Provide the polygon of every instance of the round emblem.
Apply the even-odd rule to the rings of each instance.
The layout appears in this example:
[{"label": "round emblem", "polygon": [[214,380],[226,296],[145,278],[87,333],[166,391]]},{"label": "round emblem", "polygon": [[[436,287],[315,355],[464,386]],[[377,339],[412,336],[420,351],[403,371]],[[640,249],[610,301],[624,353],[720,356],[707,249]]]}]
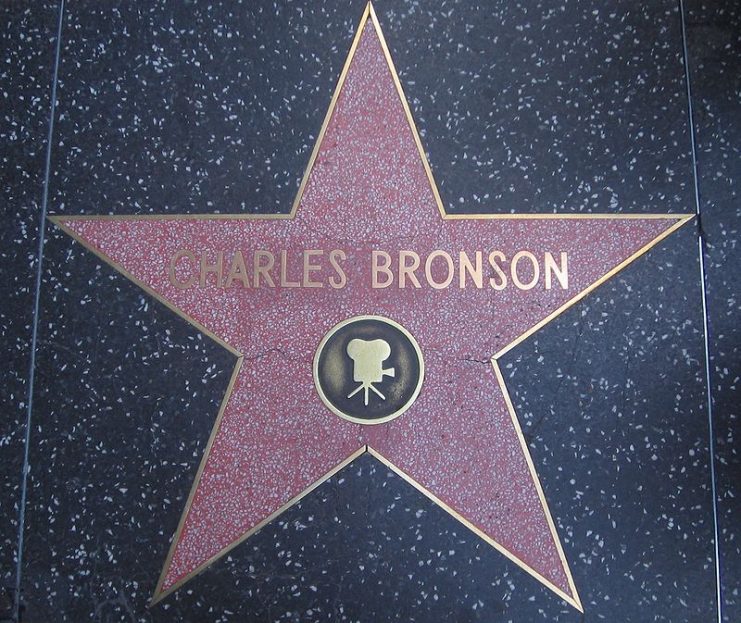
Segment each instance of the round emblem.
[{"label": "round emblem", "polygon": [[324,336],[317,349],[314,359],[313,370],[314,382],[318,393],[325,405],[336,415],[353,422],[363,424],[377,424],[390,421],[405,412],[412,405],[419,393],[424,379],[424,365],[421,351],[415,339],[404,327],[389,319],[378,316],[358,316],[346,320],[336,325]]}]

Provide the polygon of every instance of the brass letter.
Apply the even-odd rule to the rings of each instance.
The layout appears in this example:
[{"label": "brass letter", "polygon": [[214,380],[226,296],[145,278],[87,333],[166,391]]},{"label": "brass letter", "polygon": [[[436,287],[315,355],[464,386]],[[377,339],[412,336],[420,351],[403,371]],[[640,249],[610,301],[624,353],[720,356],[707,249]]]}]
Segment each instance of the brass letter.
[{"label": "brass letter", "polygon": [[[447,252],[440,250],[434,250],[427,258],[425,264],[425,274],[428,284],[437,289],[443,289],[448,287],[454,276],[454,266],[452,258]],[[432,269],[432,262],[438,257],[444,258],[448,266],[448,276],[441,282],[436,282],[433,277],[431,267]]]},{"label": "brass letter", "polygon": [[[415,288],[420,288],[421,285],[414,272],[420,265],[420,257],[416,252],[412,251],[399,251],[399,277],[398,288],[405,288],[407,275]],[[412,264],[407,264],[407,258],[412,260]]]},{"label": "brass letter", "polygon": [[289,281],[287,277],[287,251],[282,249],[281,254],[280,284],[283,287],[300,287],[300,283],[296,281]]},{"label": "brass letter", "polygon": [[205,287],[207,278],[209,273],[213,273],[216,277],[216,287],[223,287],[222,281],[223,271],[223,251],[218,251],[216,259],[214,263],[209,263],[206,257],[206,252],[202,252],[200,260],[200,280],[199,284],[201,287]]},{"label": "brass letter", "polygon": [[[389,268],[391,261],[390,255],[387,252],[372,250],[372,288],[384,288],[389,286],[393,283],[394,277],[392,272]],[[382,283],[378,278],[378,272],[384,272],[388,280]],[[379,264],[379,258],[384,258],[384,264]]]},{"label": "brass letter", "polygon": [[[510,268],[510,272],[513,283],[521,290],[530,290],[537,284],[540,273],[539,265],[534,255],[528,251],[520,251],[513,256]],[[533,278],[527,283],[523,283],[519,278],[517,271],[517,266],[520,259],[527,258],[531,263],[533,267]]]},{"label": "brass letter", "polygon": [[169,266],[168,272],[170,283],[179,289],[183,290],[189,288],[194,285],[197,279],[196,275],[192,274],[190,276],[186,281],[180,281],[176,275],[176,265],[181,258],[188,258],[192,263],[196,260],[195,256],[190,250],[178,250],[172,257]]},{"label": "brass letter", "polygon": [[237,280],[241,282],[243,287],[250,287],[246,268],[242,252],[240,250],[236,250],[224,285],[225,289],[231,287],[233,281]]},{"label": "brass letter", "polygon": [[568,289],[568,269],[567,252],[560,252],[561,262],[561,266],[557,267],[554,257],[550,252],[545,252],[545,283],[546,289],[551,289],[552,283],[552,273],[555,274],[563,290],[564,289]]},{"label": "brass letter", "polygon": [[312,264],[311,261],[311,257],[319,257],[324,254],[324,250],[305,250],[303,254],[303,287],[315,288],[319,288],[323,287],[323,283],[314,281],[311,280],[311,274],[322,269],[322,265]]},{"label": "brass letter", "polygon": [[344,288],[347,282],[347,277],[340,265],[338,260],[346,261],[346,255],[344,251],[340,250],[332,250],[329,255],[329,260],[331,265],[337,274],[337,277],[333,276],[330,277],[329,281],[331,288],[340,289]]},{"label": "brass letter", "polygon": [[508,281],[505,273],[497,262],[497,260],[504,262],[506,261],[506,257],[501,251],[491,251],[488,257],[488,262],[494,270],[498,279],[492,276],[489,280],[490,286],[496,290],[500,291],[506,288]]},{"label": "brass letter", "polygon": [[466,252],[462,251],[459,254],[460,269],[459,276],[459,288],[465,288],[466,282],[466,271],[471,276],[477,288],[481,289],[483,286],[483,276],[482,255],[482,251],[476,251],[475,256],[475,268],[472,264]]},{"label": "brass letter", "polygon": [[[262,250],[257,250],[254,254],[254,287],[260,287],[260,279],[262,275],[266,282],[270,287],[275,287],[274,281],[269,271],[273,269],[275,261],[274,255],[271,252]],[[263,265],[262,260],[263,258],[267,259],[267,263]]]}]

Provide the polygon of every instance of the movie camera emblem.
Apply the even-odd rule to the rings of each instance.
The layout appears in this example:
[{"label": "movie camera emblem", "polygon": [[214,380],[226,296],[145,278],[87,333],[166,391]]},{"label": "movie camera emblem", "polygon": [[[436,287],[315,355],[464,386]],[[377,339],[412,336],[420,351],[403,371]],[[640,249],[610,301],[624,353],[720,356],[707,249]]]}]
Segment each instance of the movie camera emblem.
[{"label": "movie camera emblem", "polygon": [[331,328],[320,342],[315,355],[313,369],[314,380],[317,391],[324,404],[336,415],[353,422],[363,424],[375,424],[387,422],[401,415],[413,404],[420,392],[424,378],[424,364],[421,351],[415,339],[404,327],[390,319],[379,316],[358,316],[343,321]]}]

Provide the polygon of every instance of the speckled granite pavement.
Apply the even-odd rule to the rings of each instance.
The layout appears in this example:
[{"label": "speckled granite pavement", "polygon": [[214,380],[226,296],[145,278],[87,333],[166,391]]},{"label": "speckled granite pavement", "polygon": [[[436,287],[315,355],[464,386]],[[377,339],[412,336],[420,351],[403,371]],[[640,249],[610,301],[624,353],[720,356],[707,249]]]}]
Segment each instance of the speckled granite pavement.
[{"label": "speckled granite pavement", "polygon": [[[448,213],[689,214],[700,208],[704,239],[715,460],[713,484],[697,221],[684,227],[498,360],[584,607],[581,614],[370,455],[364,454],[164,600],[148,607],[235,363],[231,354],[46,221],[42,256],[38,255],[43,215],[269,213],[290,211],[365,2],[217,3],[8,3],[3,6],[0,127],[5,225],[0,231],[2,370],[0,448],[0,621],[483,621],[696,622],[719,621],[718,574],[723,622],[741,618],[739,526],[739,435],[738,234],[740,13],[729,4],[686,2],[684,24],[676,2],[602,3],[416,3],[379,0],[374,4]],[[694,127],[690,124],[684,54],[688,50]],[[48,166],[47,151],[53,87],[56,93]]]}]

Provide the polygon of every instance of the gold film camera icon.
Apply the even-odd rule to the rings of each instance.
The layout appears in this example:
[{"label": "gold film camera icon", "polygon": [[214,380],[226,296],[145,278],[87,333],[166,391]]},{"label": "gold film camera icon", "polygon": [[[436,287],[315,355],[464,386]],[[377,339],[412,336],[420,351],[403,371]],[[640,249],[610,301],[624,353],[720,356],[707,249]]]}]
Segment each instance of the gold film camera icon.
[{"label": "gold film camera icon", "polygon": [[383,362],[391,355],[391,347],[385,340],[377,339],[369,341],[355,338],[348,343],[346,350],[354,365],[353,376],[354,381],[361,384],[346,397],[351,398],[359,392],[364,389],[364,404],[368,407],[369,399],[369,390],[378,395],[383,401],[387,398],[375,387],[373,383],[381,383],[384,376],[395,377],[395,367],[383,369]]}]

